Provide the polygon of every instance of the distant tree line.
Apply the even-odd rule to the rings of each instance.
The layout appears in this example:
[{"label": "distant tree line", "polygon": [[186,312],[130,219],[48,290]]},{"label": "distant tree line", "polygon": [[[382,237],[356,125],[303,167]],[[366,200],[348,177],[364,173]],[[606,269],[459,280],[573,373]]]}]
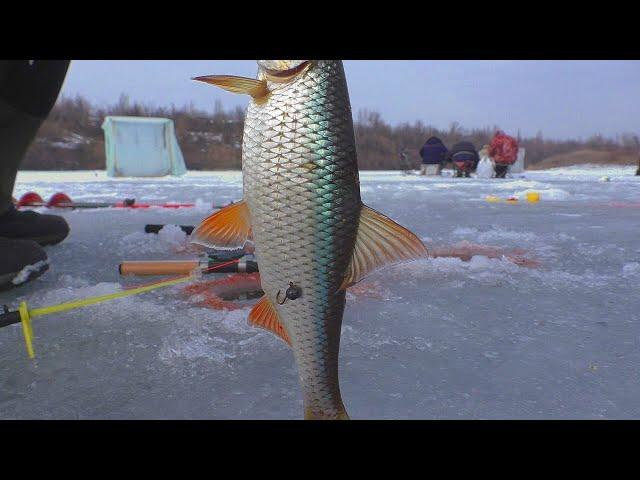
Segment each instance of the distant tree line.
[{"label": "distant tree line", "polygon": [[[195,170],[241,169],[241,150],[244,110],[239,107],[229,111],[224,109],[220,101],[216,101],[209,112],[192,105],[163,107],[131,101],[124,93],[115,104],[104,106],[93,105],[84,97],[61,97],[40,130],[37,138],[28,153],[22,168],[34,170],[105,169],[104,137],[101,125],[107,115],[164,117],[174,120],[176,133],[188,169]],[[419,150],[429,136],[436,135],[449,147],[462,140],[471,141],[479,149],[489,142],[498,126],[470,129],[466,129],[455,122],[447,129],[439,129],[419,121],[390,126],[377,111],[361,110],[354,117],[359,165],[361,169],[390,170],[401,168],[398,154],[405,146],[416,168],[420,163]],[[526,161],[528,165],[533,165],[551,156],[585,150],[620,152],[637,152],[640,147],[638,137],[632,134],[621,134],[612,139],[597,134],[586,140],[557,140],[545,139],[540,131],[535,137],[523,137],[517,132],[506,132],[517,137],[521,145],[527,149]]]}]

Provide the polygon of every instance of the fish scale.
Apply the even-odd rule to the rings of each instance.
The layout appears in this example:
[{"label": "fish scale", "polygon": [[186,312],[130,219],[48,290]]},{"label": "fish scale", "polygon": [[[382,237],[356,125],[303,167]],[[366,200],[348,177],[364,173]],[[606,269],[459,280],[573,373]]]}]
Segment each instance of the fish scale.
[{"label": "fish scale", "polygon": [[[291,339],[305,402],[305,410],[317,417],[338,417],[344,414],[338,381],[338,357],[341,325],[345,302],[345,292],[339,289],[349,263],[355,242],[359,215],[361,209],[353,128],[346,82],[340,61],[318,61],[304,76],[285,86],[275,85],[267,103],[263,105],[253,104],[248,108],[243,145],[243,168],[245,199],[248,205],[264,291],[274,305]],[[290,281],[302,289],[302,298],[279,305],[275,296],[288,288]]]}]

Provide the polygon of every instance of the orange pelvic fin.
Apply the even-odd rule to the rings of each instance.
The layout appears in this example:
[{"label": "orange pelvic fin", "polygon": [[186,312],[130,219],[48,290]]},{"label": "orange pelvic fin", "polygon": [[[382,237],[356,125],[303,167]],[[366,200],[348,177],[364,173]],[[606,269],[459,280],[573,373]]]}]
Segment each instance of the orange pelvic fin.
[{"label": "orange pelvic fin", "polygon": [[251,229],[249,212],[245,201],[241,201],[230,205],[214,213],[201,222],[201,224],[191,233],[191,242],[213,248],[234,249],[243,247],[246,241],[251,235]]},{"label": "orange pelvic fin", "polygon": [[417,236],[408,230],[382,214],[368,207],[363,205],[358,229],[358,233],[353,255],[341,288],[347,288],[361,280],[376,269],[389,265],[428,256],[427,248]]},{"label": "orange pelvic fin", "polygon": [[285,328],[280,321],[276,310],[265,294],[261,299],[252,309],[249,316],[249,324],[270,331],[282,339],[291,347],[291,341]]}]

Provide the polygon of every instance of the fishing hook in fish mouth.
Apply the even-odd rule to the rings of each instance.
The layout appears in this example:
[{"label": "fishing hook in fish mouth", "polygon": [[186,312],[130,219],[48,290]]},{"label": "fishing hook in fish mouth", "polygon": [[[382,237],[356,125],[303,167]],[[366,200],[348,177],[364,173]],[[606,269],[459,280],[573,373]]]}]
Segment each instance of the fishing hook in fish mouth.
[{"label": "fishing hook in fish mouth", "polygon": [[276,296],[276,300],[279,305],[284,305],[288,299],[291,300],[295,300],[301,296],[301,289],[292,282],[290,282],[285,294],[284,298],[281,302],[280,298],[281,294],[281,290],[278,290]]}]

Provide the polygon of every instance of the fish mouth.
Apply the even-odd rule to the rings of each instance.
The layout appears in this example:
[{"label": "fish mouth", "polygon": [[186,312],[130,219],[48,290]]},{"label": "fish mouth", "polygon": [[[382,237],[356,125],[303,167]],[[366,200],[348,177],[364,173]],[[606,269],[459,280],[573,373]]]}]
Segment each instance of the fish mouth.
[{"label": "fish mouth", "polygon": [[277,83],[285,83],[290,81],[304,73],[310,67],[312,62],[310,60],[306,60],[291,68],[282,70],[278,69],[273,69],[266,66],[262,65],[263,72],[269,81]]}]

